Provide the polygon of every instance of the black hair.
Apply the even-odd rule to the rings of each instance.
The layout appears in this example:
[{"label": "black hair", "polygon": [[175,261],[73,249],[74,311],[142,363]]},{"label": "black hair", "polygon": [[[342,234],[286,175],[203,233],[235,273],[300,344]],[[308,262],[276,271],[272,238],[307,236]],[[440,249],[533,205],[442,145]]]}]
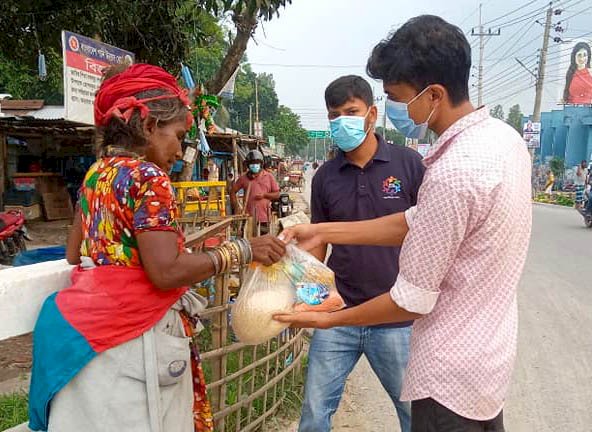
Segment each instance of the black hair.
[{"label": "black hair", "polygon": [[374,79],[379,79],[387,84],[404,83],[411,85],[419,92],[431,84],[440,84],[446,88],[452,104],[457,105],[469,99],[469,91],[468,84],[471,66],[471,47],[462,30],[437,16],[429,15],[421,15],[411,19],[387,38],[374,47],[367,64],[367,74]]},{"label": "black hair", "polygon": [[585,42],[578,42],[574,47],[571,53],[570,64],[569,68],[566,75],[566,84],[564,89],[563,98],[563,102],[566,104],[570,103],[570,94],[569,89],[574,75],[577,70],[576,56],[579,51],[583,49],[587,51],[588,57],[587,61],[586,68],[590,68],[591,64],[592,50],[589,44]]},{"label": "black hair", "polygon": [[336,108],[340,107],[353,98],[357,98],[361,100],[369,107],[374,104],[373,92],[368,82],[362,77],[355,75],[349,75],[338,78],[329,84],[325,91],[325,100],[327,108]]}]

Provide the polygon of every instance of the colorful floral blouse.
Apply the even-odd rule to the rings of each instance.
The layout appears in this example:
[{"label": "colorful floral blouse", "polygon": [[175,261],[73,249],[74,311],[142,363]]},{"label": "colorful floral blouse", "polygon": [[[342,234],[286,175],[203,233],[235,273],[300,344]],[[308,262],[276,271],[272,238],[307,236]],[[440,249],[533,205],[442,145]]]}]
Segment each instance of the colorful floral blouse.
[{"label": "colorful floral blouse", "polygon": [[83,239],[81,247],[81,255],[90,257],[98,265],[141,266],[136,236],[140,232],[155,230],[176,232],[178,236],[179,251],[183,250],[184,237],[176,221],[178,212],[174,194],[169,177],[165,172],[152,163],[124,157],[112,157],[99,160],[90,168],[81,187],[79,204],[82,215],[82,223]]}]

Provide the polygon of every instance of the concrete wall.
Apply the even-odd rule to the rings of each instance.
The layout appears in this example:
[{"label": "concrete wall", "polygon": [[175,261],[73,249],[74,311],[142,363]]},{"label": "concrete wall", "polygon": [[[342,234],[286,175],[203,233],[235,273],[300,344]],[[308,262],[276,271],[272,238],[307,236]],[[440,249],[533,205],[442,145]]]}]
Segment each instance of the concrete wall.
[{"label": "concrete wall", "polygon": [[[562,109],[541,113],[541,147],[537,150],[537,154],[542,162],[553,157],[557,157],[565,159],[566,167],[572,167],[576,165],[584,159],[590,161],[592,158],[592,106],[567,106]],[[525,122],[529,119],[525,118]]]}]

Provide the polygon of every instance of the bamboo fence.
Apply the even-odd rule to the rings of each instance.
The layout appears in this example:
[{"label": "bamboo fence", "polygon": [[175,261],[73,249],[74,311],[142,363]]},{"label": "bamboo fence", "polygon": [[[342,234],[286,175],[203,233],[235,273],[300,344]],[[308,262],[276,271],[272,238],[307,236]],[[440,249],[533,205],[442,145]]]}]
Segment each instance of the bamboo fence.
[{"label": "bamboo fence", "polygon": [[[222,274],[214,278],[213,295],[208,308],[201,316],[205,329],[197,339],[201,349],[201,356],[208,383],[207,387],[214,417],[216,432],[245,432],[257,430],[265,430],[273,416],[285,400],[287,394],[294,391],[300,376],[304,352],[303,347],[304,339],[302,330],[287,329],[279,335],[263,344],[255,346],[245,345],[235,340],[230,326],[231,298],[230,278],[238,279],[238,287],[242,285],[246,273],[243,268],[238,274]],[[195,250],[200,250],[205,240],[224,233],[225,238],[246,231],[243,226],[244,219],[230,217],[187,236],[186,247]]]}]

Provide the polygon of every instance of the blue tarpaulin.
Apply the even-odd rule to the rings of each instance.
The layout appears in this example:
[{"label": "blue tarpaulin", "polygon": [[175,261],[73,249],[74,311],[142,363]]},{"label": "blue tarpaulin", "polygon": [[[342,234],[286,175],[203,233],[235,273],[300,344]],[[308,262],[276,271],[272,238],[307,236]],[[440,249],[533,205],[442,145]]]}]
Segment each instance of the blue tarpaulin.
[{"label": "blue tarpaulin", "polygon": [[17,255],[14,259],[12,265],[15,267],[29,265],[49,261],[61,260],[66,258],[66,250],[64,246],[59,246],[55,247],[51,247],[41,248],[23,252]]}]

